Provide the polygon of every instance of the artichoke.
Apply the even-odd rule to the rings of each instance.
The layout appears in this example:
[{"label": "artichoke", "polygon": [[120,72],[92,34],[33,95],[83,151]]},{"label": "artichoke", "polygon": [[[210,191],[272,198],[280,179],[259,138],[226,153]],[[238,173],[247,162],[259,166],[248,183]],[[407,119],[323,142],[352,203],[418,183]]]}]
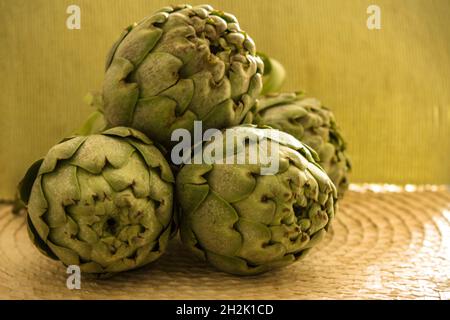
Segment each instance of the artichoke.
[{"label": "artichoke", "polygon": [[203,121],[203,129],[214,128],[219,129],[240,124],[262,90],[262,77],[264,64],[256,54],[255,44],[248,34],[241,30],[237,20],[233,15],[216,10],[208,5],[195,6],[179,5],[164,8],[142,21],[127,28],[113,46],[107,58],[105,79],[103,85],[103,109],[108,127],[121,126],[132,127],[141,131],[155,141],[167,146],[173,145],[170,141],[172,130],[183,128],[192,132],[195,120]]},{"label": "artichoke", "polygon": [[[242,126],[225,130],[234,132],[234,145],[232,157],[236,156],[241,152],[248,156],[251,148],[259,149],[264,139],[279,146],[271,149],[278,162],[278,171],[270,175],[261,175],[261,169],[268,164],[262,162],[238,164],[229,164],[218,157],[214,162],[198,164],[187,164],[182,167],[176,178],[177,197],[180,208],[180,230],[182,242],[198,256],[206,260],[220,270],[236,275],[252,275],[290,264],[300,259],[317,243],[324,237],[335,214],[337,194],[333,183],[317,163],[317,156],[314,151],[291,136],[277,130]],[[227,144],[226,139],[216,139],[205,144],[204,150],[213,150]]]},{"label": "artichoke", "polygon": [[33,242],[42,253],[67,265],[79,265],[81,270],[86,273],[109,274],[140,267],[157,259],[165,251],[173,224],[173,198],[174,178],[168,164],[161,153],[150,140],[141,133],[129,128],[117,127],[96,135],[71,137],[51,148],[45,158],[35,163],[20,184],[20,196],[27,205],[27,220],[29,235]]},{"label": "artichoke", "polygon": [[256,113],[252,118],[247,116],[247,121],[260,125],[266,125],[281,130],[290,134],[299,140],[313,148],[318,154],[320,159],[319,163],[327,173],[337,188],[339,197],[342,198],[349,185],[348,175],[351,169],[351,164],[346,153],[346,144],[336,124],[335,118],[331,110],[321,105],[319,100],[312,98],[306,98],[300,93],[284,93],[280,94],[271,94],[260,98],[259,103],[256,109]]}]

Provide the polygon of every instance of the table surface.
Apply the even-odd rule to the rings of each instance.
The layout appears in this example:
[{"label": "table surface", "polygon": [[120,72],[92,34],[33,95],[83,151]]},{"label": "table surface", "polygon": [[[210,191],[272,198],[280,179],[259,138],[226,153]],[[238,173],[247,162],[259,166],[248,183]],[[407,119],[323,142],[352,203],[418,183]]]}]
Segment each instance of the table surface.
[{"label": "table surface", "polygon": [[69,290],[66,285],[68,275],[64,266],[39,254],[28,239],[23,215],[12,215],[9,206],[0,206],[0,298],[5,299],[446,299],[450,299],[450,190],[441,186],[416,187],[368,186],[353,186],[341,203],[333,227],[321,244],[314,248],[305,259],[288,267],[258,276],[238,277],[219,272],[198,260],[185,250],[177,238],[173,239],[166,254],[153,264],[135,271],[123,273],[108,279],[96,279],[82,274],[80,290]]}]

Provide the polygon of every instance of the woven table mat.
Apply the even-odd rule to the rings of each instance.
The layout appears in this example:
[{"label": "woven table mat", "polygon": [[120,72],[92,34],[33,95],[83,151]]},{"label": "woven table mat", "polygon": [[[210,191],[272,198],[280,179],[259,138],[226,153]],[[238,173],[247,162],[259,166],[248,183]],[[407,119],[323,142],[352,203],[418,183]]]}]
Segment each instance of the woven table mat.
[{"label": "woven table mat", "polygon": [[64,266],[41,255],[32,245],[27,236],[24,217],[12,215],[8,206],[0,206],[0,298],[7,299],[240,299],[450,299],[450,191],[444,187],[415,188],[411,186],[404,188],[389,186],[353,186],[341,203],[339,211],[332,228],[325,240],[302,261],[291,266],[258,276],[246,277],[236,277],[214,270],[185,251],[177,239],[173,239],[168,251],[160,260],[142,269],[120,274],[112,278],[100,280],[82,276],[80,290],[69,290],[66,286],[67,273]]}]

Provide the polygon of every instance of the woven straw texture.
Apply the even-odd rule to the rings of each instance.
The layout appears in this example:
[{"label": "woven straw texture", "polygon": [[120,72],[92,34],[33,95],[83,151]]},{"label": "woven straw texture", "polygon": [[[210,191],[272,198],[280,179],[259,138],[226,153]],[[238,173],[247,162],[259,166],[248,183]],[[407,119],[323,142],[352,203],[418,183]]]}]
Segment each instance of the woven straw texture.
[{"label": "woven straw texture", "polygon": [[139,270],[118,275],[112,278],[100,280],[82,276],[80,290],[69,290],[66,286],[67,273],[63,266],[39,254],[28,239],[23,216],[13,216],[8,206],[0,207],[0,298],[31,299],[425,299],[450,299],[450,191],[444,187],[429,187],[425,188],[381,186],[354,187],[342,202],[332,230],[318,248],[314,249],[305,260],[284,269],[253,277],[235,277],[216,271],[192,256],[174,239],[167,254],[154,264]]}]

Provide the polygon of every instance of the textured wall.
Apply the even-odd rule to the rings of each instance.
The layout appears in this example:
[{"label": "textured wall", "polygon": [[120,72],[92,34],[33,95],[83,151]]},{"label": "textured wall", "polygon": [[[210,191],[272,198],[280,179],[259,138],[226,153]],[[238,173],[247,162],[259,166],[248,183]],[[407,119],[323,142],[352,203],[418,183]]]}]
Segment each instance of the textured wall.
[{"label": "textured wall", "polygon": [[[236,14],[242,27],[254,38],[258,49],[274,56],[288,68],[288,79],[285,90],[302,89],[319,98],[333,109],[348,141],[354,166],[352,180],[358,182],[419,183],[450,183],[450,0],[370,0],[279,0],[226,0],[220,1],[208,0],[211,5]],[[0,198],[13,196],[14,186],[28,165],[46,152],[49,147],[76,128],[91,110],[83,104],[82,98],[87,91],[100,87],[103,76],[104,58],[110,46],[124,27],[172,1],[162,0],[0,0],[0,139]],[[370,31],[366,28],[367,8],[370,3],[378,4],[382,11],[382,30]],[[65,23],[67,16],[66,9],[71,3],[81,6],[81,30],[68,30]],[[190,1],[194,4],[207,1]]]}]

